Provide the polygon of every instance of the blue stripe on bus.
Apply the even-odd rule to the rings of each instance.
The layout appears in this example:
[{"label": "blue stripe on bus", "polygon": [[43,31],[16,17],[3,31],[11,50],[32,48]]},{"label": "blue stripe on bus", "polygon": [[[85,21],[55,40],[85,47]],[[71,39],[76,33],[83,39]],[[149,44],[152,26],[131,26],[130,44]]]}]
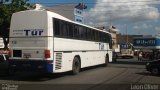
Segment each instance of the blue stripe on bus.
[{"label": "blue stripe on bus", "polygon": [[47,64],[47,70],[49,73],[53,73],[53,64]]}]

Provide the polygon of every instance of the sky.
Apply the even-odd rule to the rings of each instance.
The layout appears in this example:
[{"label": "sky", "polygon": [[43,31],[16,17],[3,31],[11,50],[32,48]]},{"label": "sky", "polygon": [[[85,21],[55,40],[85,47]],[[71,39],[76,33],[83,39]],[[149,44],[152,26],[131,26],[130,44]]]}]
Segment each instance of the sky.
[{"label": "sky", "polygon": [[86,24],[97,27],[113,25],[114,26],[120,31],[117,32],[122,34],[139,35],[156,35],[159,33],[160,35],[160,0],[30,0],[30,3],[37,3],[41,4],[45,6],[50,6],[66,4],[74,4],[78,3],[83,2],[87,5],[88,9],[84,10],[84,16],[85,24]]}]

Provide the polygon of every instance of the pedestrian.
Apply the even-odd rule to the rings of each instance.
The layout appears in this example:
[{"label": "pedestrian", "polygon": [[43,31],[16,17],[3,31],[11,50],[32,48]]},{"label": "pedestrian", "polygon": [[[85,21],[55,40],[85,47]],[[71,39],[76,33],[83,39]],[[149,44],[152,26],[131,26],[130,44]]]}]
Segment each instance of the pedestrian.
[{"label": "pedestrian", "polygon": [[142,59],[142,54],[144,53],[140,52],[139,51],[138,57],[138,61],[141,61]]}]

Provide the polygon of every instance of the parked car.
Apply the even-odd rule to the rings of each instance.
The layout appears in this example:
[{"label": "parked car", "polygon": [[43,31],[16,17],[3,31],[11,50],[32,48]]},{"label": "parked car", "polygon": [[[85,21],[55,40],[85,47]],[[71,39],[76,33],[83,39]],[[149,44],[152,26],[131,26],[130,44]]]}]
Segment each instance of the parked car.
[{"label": "parked car", "polygon": [[9,67],[9,63],[7,59],[7,55],[3,54],[0,54],[0,75],[8,74]]},{"label": "parked car", "polygon": [[160,74],[160,60],[153,60],[155,61],[151,61],[146,64],[146,70],[150,72],[154,75],[156,75]]}]

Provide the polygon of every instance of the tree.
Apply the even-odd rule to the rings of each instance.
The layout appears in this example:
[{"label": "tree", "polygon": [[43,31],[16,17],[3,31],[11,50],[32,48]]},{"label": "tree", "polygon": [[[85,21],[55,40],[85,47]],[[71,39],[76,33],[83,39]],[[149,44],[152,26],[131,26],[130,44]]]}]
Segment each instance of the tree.
[{"label": "tree", "polygon": [[5,47],[4,48],[4,49],[8,49],[9,37],[10,23],[12,14],[19,11],[27,10],[28,7],[32,7],[31,6],[28,2],[27,4],[28,0],[0,0],[0,14],[1,12],[0,17],[0,35],[3,39]]}]

